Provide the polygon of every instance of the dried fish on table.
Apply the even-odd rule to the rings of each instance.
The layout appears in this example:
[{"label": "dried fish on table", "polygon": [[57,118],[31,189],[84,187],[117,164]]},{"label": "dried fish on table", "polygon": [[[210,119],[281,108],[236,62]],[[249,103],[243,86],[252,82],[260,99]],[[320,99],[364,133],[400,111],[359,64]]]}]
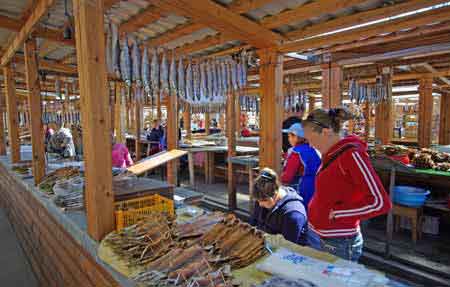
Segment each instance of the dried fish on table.
[{"label": "dried fish on table", "polygon": [[155,213],[144,218],[136,224],[126,227],[121,230],[110,233],[104,240],[105,244],[111,247],[115,254],[123,258],[128,262],[130,266],[144,266],[162,256],[172,250],[175,245],[171,233],[171,227],[172,221],[161,214]]},{"label": "dried fish on table", "polygon": [[46,175],[42,180],[38,187],[41,191],[50,195],[54,195],[53,188],[54,186],[58,180],[67,179],[80,175],[79,168],[77,167],[64,167],[59,169],[58,169]]},{"label": "dried fish on table", "polygon": [[318,287],[317,285],[311,282],[301,279],[291,280],[283,278],[276,276],[273,277],[265,281],[261,284],[255,287]]},{"label": "dried fish on table", "polygon": [[207,232],[217,223],[223,220],[224,214],[220,212],[216,212],[214,213],[210,213],[202,215],[197,218],[193,221],[188,223],[177,225],[174,230],[174,234],[178,240],[182,240],[188,238],[192,238],[201,236]]},{"label": "dried fish on table", "polygon": [[[120,48],[119,37],[118,28],[116,24],[112,23],[111,26],[111,46],[112,52],[111,50],[112,64],[113,72],[117,78],[121,78],[120,63],[119,59],[120,57]],[[73,88],[73,92],[77,89]]]}]

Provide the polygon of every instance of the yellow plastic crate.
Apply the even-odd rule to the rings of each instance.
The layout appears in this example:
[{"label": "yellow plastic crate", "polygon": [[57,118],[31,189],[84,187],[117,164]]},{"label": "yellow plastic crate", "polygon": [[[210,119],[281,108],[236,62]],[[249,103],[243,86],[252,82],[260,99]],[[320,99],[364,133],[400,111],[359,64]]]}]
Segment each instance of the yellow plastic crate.
[{"label": "yellow plastic crate", "polygon": [[153,195],[127,200],[115,202],[115,214],[116,230],[118,231],[127,226],[133,225],[134,224],[144,217],[156,212],[165,213],[170,216],[174,216],[174,204],[173,200],[168,199],[160,195],[157,194]]}]

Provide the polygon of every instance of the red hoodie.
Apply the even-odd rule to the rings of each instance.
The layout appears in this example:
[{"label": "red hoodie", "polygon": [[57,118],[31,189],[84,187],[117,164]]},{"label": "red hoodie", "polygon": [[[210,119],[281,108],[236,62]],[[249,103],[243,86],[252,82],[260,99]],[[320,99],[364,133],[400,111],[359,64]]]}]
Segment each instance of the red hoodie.
[{"label": "red hoodie", "polygon": [[[356,136],[350,136],[341,140],[328,151],[322,158],[322,165],[316,177],[316,188],[315,193],[309,205],[309,227],[322,237],[346,237],[356,235],[359,231],[359,226],[360,220],[371,218],[388,212],[392,206],[389,198],[378,176],[371,165],[367,152],[367,145]],[[329,164],[331,158],[344,149],[346,150],[333,161]],[[346,149],[349,144],[352,148]]]}]

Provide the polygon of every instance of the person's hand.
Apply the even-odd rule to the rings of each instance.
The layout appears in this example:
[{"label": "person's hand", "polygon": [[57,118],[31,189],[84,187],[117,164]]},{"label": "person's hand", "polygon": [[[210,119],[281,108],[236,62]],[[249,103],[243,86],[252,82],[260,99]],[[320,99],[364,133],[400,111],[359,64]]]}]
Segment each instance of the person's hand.
[{"label": "person's hand", "polygon": [[335,217],[335,215],[334,210],[330,210],[329,216],[329,220],[333,220]]}]

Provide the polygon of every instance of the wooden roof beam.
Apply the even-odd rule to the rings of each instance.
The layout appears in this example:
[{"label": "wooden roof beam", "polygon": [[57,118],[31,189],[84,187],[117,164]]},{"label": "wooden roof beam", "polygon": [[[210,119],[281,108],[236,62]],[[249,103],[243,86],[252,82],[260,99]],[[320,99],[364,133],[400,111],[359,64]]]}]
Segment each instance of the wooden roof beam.
[{"label": "wooden roof beam", "polygon": [[136,15],[132,17],[120,25],[119,30],[119,34],[134,32],[147,25],[158,20],[159,19],[167,15],[167,11],[158,7],[151,5],[144,9]]},{"label": "wooden roof beam", "polygon": [[357,13],[347,16],[341,17],[315,25],[310,26],[287,33],[286,35],[290,40],[294,40],[306,38],[338,30],[357,25],[374,21],[408,12],[428,7],[447,2],[446,0],[429,0],[425,1],[421,0],[415,0],[407,2],[395,5],[391,5],[386,7]]},{"label": "wooden roof beam", "polygon": [[276,46],[284,39],[282,36],[269,30],[250,20],[237,14],[222,6],[210,0],[198,0],[194,1],[182,0],[164,0],[156,6],[163,6],[173,10],[174,12],[190,18],[195,22],[201,23],[216,30],[227,37],[247,42],[253,46],[260,48],[264,48]]},{"label": "wooden roof beam", "polygon": [[269,29],[273,29],[284,25],[302,20],[305,20],[317,17],[325,14],[329,14],[334,13],[339,10],[354,6],[368,1],[364,0],[348,0],[344,1],[328,0],[322,0],[320,1],[314,1],[310,3],[297,7],[297,8],[285,11],[273,16],[265,17],[260,21],[261,25]]},{"label": "wooden roof beam", "polygon": [[[421,66],[423,67],[430,72],[435,74],[439,72],[432,66],[428,63],[421,63],[423,64],[418,64],[412,65],[412,67],[417,66]],[[448,85],[450,85],[450,80],[448,79],[444,76],[439,76],[438,78],[443,82]]]},{"label": "wooden roof beam", "polygon": [[405,29],[423,26],[432,23],[449,20],[450,12],[450,7],[446,7],[437,9],[422,13],[400,18],[393,20],[353,29],[338,33],[292,42],[282,45],[279,49],[279,51],[284,53],[291,52],[297,52],[307,50],[320,48],[323,46],[334,45],[342,43],[347,43],[360,40],[362,38],[367,38],[377,36],[381,34],[395,32]]},{"label": "wooden roof beam", "polygon": [[19,32],[7,48],[1,60],[1,65],[6,66],[19,48],[21,47],[25,40],[31,33],[42,17],[46,14],[49,9],[54,3],[55,0],[39,0],[35,8],[24,24]]}]

